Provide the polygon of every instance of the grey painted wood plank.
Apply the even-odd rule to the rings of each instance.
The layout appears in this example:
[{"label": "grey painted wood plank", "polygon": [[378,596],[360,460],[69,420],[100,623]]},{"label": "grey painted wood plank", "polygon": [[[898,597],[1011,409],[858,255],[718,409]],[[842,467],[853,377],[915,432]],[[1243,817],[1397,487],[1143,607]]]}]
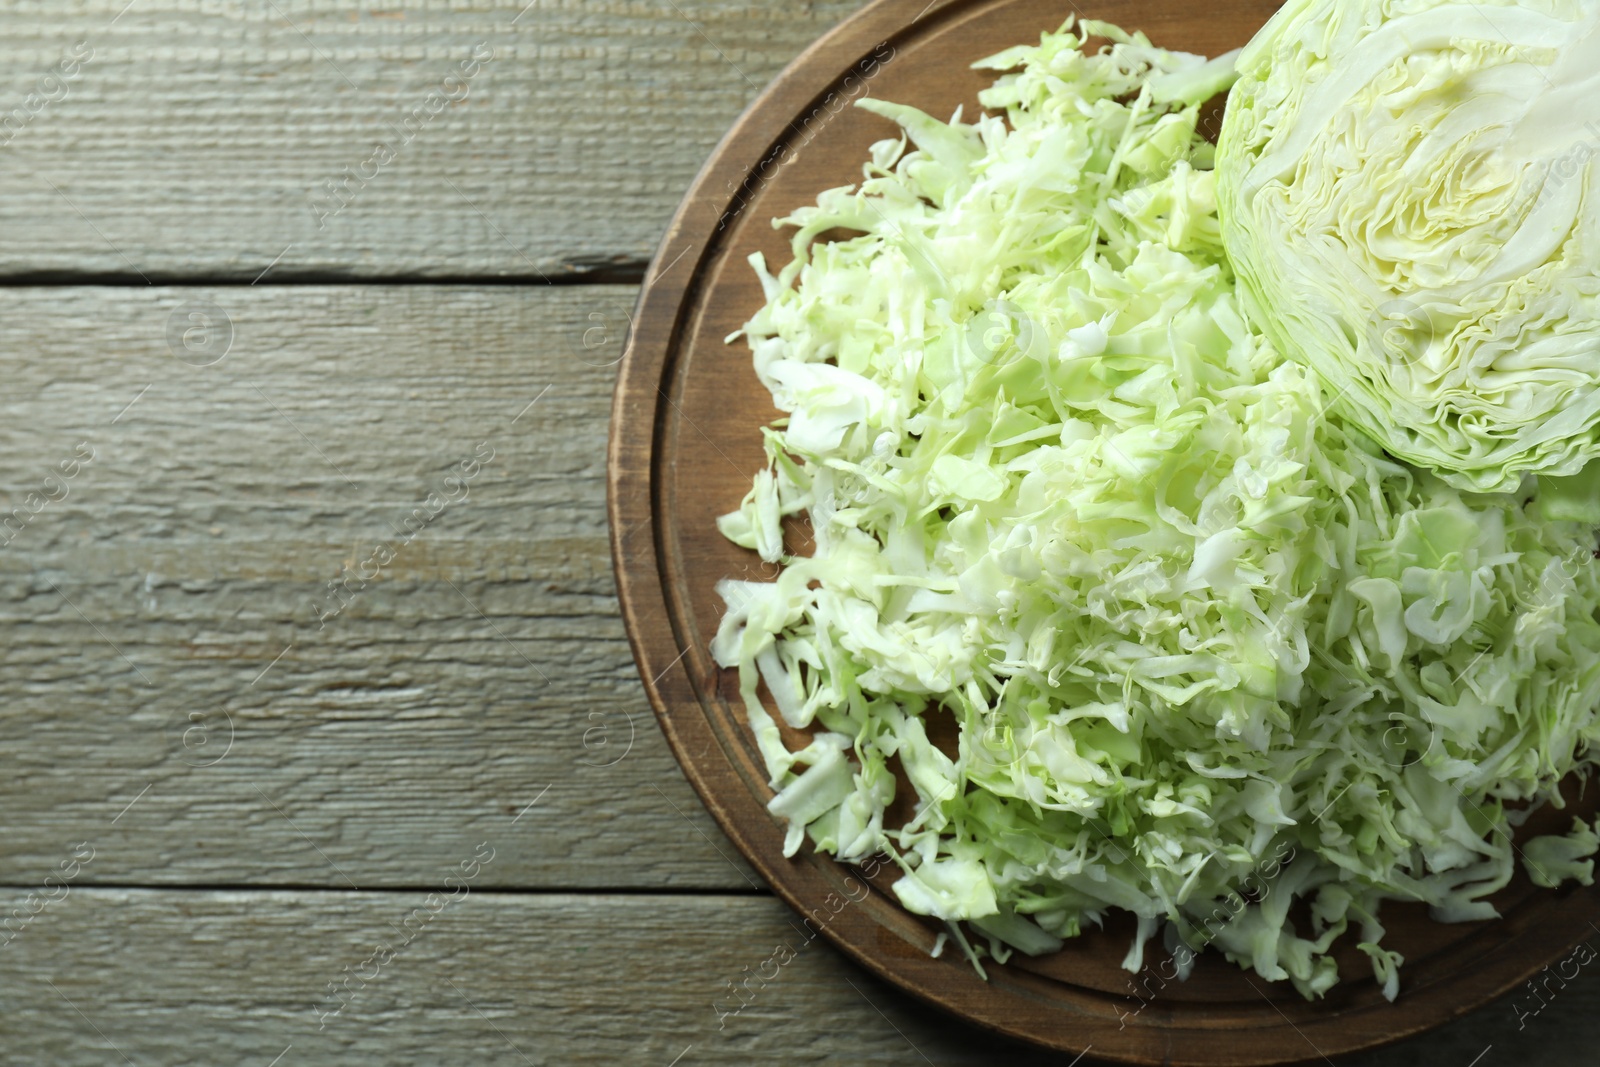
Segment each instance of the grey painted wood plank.
[{"label": "grey painted wood plank", "polygon": [[[0,580],[0,623],[8,635],[0,672],[0,883],[30,882],[62,846],[116,822],[89,879],[115,883],[436,886],[464,839],[497,827],[510,835],[489,879],[498,885],[747,887],[752,878],[684,782],[645,701],[617,611],[606,534],[604,475],[608,404],[633,289],[579,286],[550,288],[0,289]],[[167,325],[202,331],[190,315],[210,316],[213,345],[173,346],[191,362],[210,360],[228,327],[232,350],[210,367],[176,359]],[[428,523],[430,493],[445,505]]]},{"label": "grey painted wood plank", "polygon": [[162,277],[252,278],[271,264],[277,277],[312,274],[358,277],[570,274],[649,258],[680,196],[718,139],[762,85],[814,39],[860,5],[861,0],[768,4],[713,0],[402,0],[379,7],[292,0],[258,3],[163,0],[79,0],[73,4],[15,3],[0,14],[0,277],[58,271]]},{"label": "grey painted wood plank", "polygon": [[[137,891],[66,886],[0,950],[5,992],[0,1028],[8,1063],[256,1065],[383,1064],[784,1064],[875,1063],[1066,1065],[1070,1057],[1046,1056],[958,1023],[873,980],[822,941],[809,942],[783,904],[761,897],[498,894],[473,887],[515,847],[509,834],[490,830],[487,843],[464,834],[453,853],[470,876],[431,903],[422,893]],[[1592,965],[1520,1028],[1510,1005],[1502,1002],[1422,1039],[1342,1062],[1361,1067],[1482,1067],[1519,1062],[1564,1067],[1592,1064],[1593,1014],[1600,1006],[1600,984]],[[23,892],[0,892],[0,913],[24,907]],[[746,983],[742,1001],[733,1000],[728,983]],[[1315,1055],[1311,1049],[1285,1048],[1285,1058]],[[68,862],[72,847],[63,842],[56,862]]]}]

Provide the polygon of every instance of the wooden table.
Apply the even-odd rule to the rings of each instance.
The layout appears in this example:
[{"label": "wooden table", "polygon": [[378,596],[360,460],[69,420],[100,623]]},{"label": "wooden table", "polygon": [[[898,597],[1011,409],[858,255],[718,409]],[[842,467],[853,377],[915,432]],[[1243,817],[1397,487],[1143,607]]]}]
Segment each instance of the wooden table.
[{"label": "wooden table", "polygon": [[[385,5],[308,0],[10,0],[0,11],[0,359],[1,616],[8,625],[0,731],[0,1060],[7,1064],[650,1064],[1059,1062],[938,1017],[813,943],[739,1015],[718,1019],[729,987],[795,932],[791,917],[733,852],[686,786],[650,716],[618,616],[605,538],[604,483],[607,404],[637,284],[672,207],[718,137],[763,83],[857,0],[759,5],[720,0],[403,0]],[[1600,986],[1592,967],[1527,1018],[1504,1001],[1432,1036],[1359,1060],[1371,1065],[1592,1064]]]}]

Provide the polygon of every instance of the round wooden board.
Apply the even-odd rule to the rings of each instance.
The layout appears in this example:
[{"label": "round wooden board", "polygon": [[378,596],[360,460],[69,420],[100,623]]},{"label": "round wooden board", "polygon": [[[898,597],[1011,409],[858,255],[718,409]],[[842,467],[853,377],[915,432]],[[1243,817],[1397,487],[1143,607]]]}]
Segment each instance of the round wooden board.
[{"label": "round wooden board", "polygon": [[[1146,33],[1159,45],[1213,56],[1245,43],[1278,6],[1273,0],[1094,0],[1080,4],[1035,0],[879,0],[826,36],[792,64],[742,117],[712,156],[670,227],[641,298],[614,401],[610,445],[610,517],[619,591],[636,658],[659,720],[686,773],[723,829],[778,893],[864,967],[947,1010],[992,1029],[1060,1050],[1135,1064],[1259,1065],[1318,1060],[1400,1039],[1463,1014],[1513,988],[1592,932],[1600,895],[1595,889],[1536,890],[1521,877],[1496,898],[1502,921],[1448,926],[1432,922],[1421,908],[1388,905],[1382,915],[1392,934],[1386,945],[1404,952],[1403,994],[1393,1005],[1383,999],[1361,954],[1346,945],[1340,960],[1344,980],[1323,1001],[1307,1003],[1285,984],[1270,985],[1208,954],[1189,981],[1163,983],[1154,967],[1137,981],[1120,967],[1132,926],[1114,924],[1075,940],[1055,956],[991,967],[984,983],[955,951],[932,959],[935,929],[880,890],[863,895],[856,871],[805,851],[792,860],[782,857],[783,828],[764,808],[772,794],[731,677],[706,652],[722,610],[713,588],[722,577],[774,576],[757,558],[720,538],[714,520],[737,506],[764,460],[759,429],[777,416],[743,346],[723,343],[763,303],[760,288],[746,260],[760,250],[775,267],[789,259],[788,240],[769,221],[813,200],[820,190],[857,181],[870,144],[890,134],[888,123],[847,105],[859,95],[910,103],[938,116],[976,107],[976,93],[991,79],[968,69],[972,61],[1056,28],[1072,10]],[[1558,828],[1569,814],[1546,813],[1525,831]]]}]

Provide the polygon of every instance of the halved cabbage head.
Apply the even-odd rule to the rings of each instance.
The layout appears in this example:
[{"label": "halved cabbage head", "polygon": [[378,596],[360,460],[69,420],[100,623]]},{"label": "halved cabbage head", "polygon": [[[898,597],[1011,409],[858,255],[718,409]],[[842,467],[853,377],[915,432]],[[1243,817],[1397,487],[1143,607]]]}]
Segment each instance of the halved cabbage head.
[{"label": "halved cabbage head", "polygon": [[1491,0],[1469,3],[1291,0],[1242,53],[1219,144],[1218,193],[1226,247],[1240,277],[1247,311],[1281,349],[1319,370],[1342,412],[1393,454],[1470,491],[1514,491],[1526,474],[1574,476],[1600,451],[1600,150],[1600,4],[1587,0]]}]

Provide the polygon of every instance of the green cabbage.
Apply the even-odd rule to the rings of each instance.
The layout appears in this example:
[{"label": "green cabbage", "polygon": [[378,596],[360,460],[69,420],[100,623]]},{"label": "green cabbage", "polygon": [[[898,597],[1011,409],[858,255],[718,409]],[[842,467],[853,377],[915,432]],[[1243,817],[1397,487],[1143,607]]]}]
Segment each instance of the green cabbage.
[{"label": "green cabbage", "polygon": [[[1471,496],[1389,459],[1339,417],[1324,417],[1327,390],[1312,372],[1283,358],[1242,317],[1217,218],[1211,147],[1196,134],[1197,100],[1219,86],[1215,67],[1090,21],[984,62],[1007,73],[980,98],[991,114],[945,123],[905,106],[862,100],[903,132],[874,146],[860,186],[830,190],[792,216],[794,260],[775,275],[755,256],[767,301],[745,329],[759,376],[788,418],[765,433],[769,465],[722,531],[783,569],[774,582],[725,580],[716,660],[735,669],[793,854],[807,842],[849,863],[887,852],[903,872],[894,890],[908,910],[949,921],[970,955],[1048,952],[1116,909],[1137,915],[1139,935],[1124,964],[1135,971],[1157,930],[1168,948],[1212,946],[1263,976],[1318,995],[1337,980],[1329,946],[1349,927],[1392,997],[1400,958],[1382,947],[1381,900],[1426,901],[1441,920],[1485,919],[1514,868],[1510,834],[1530,804],[1560,803],[1555,784],[1594,753],[1600,733],[1600,576],[1591,529],[1542,517],[1511,495]],[[1587,876],[1596,836],[1584,827],[1528,848],[1546,881]],[[785,552],[782,519],[807,515],[816,544],[810,557]],[[910,820],[887,817],[904,781],[916,794]],[[1311,926],[1298,930],[1288,916],[1294,900],[1310,902]],[[1082,47],[1092,34],[1117,43],[1093,55]]]},{"label": "green cabbage", "polygon": [[[1313,366],[1329,384],[1340,412],[1395,455],[1472,491],[1515,491],[1525,474],[1573,477],[1600,451],[1600,166],[1600,5],[1588,0],[1490,0],[1471,4],[1423,0],[1291,0],[1244,51],[1222,130],[1217,166],[1224,233],[1250,315],[1287,354]],[[1600,493],[1568,494],[1567,509],[1600,523]]]}]

